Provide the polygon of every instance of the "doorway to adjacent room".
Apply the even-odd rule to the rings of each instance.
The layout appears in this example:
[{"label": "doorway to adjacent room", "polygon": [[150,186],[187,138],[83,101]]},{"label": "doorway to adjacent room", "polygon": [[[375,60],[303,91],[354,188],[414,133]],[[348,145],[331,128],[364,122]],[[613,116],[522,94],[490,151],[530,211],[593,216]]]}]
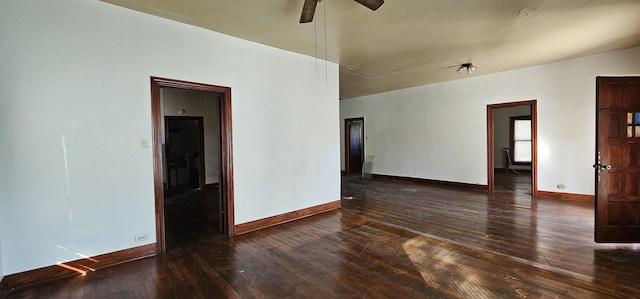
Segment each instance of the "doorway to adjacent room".
[{"label": "doorway to adjacent room", "polygon": [[[152,77],[151,81],[154,163],[154,186],[156,213],[156,251],[161,254],[167,250],[168,239],[174,245],[212,234],[222,234],[231,236],[235,234],[234,219],[234,207],[231,119],[231,89],[226,87],[162,78]],[[182,188],[189,189],[184,197],[172,197],[172,192]],[[180,94],[172,100],[165,96],[171,92]],[[197,234],[183,234],[195,230]],[[168,233],[176,233],[168,237]]]},{"label": "doorway to adjacent room", "polygon": [[365,156],[364,145],[365,136],[364,133],[364,117],[356,118],[345,119],[345,173],[348,174],[361,172]]},{"label": "doorway to adjacent room", "polygon": [[504,191],[529,195],[537,197],[537,100],[526,101],[487,105],[487,155],[488,159],[487,170],[488,178],[487,187],[489,191]]}]

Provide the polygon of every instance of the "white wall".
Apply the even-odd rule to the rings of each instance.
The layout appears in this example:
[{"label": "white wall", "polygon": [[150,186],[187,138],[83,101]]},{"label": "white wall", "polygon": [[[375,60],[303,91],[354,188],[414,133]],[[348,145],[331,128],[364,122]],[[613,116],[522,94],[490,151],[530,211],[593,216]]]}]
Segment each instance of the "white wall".
[{"label": "white wall", "polygon": [[[50,1],[46,0],[12,1],[0,0],[0,135],[0,191],[3,266],[5,275],[54,264],[59,261],[79,258],[80,254],[96,255],[155,242],[152,149],[141,149],[140,138],[151,138],[150,76],[156,76],[232,87],[233,146],[236,224],[340,199],[339,142],[338,65],[331,63],[317,69],[315,59],[246,41],[101,2],[85,0]],[[134,234],[149,234],[148,242],[134,243]]]},{"label": "white wall", "polygon": [[375,156],[374,173],[487,185],[486,105],[492,104],[536,99],[538,104],[538,189],[546,191],[557,191],[556,184],[566,185],[562,192],[585,194],[594,194],[594,173],[593,169],[595,142],[595,77],[601,75],[640,75],[640,47],[625,50],[494,74],[423,86],[340,101],[341,127],[345,118],[365,116],[366,154]]},{"label": "white wall", "polygon": [[[500,108],[494,110],[494,168],[508,168],[506,153],[504,148],[510,148],[510,118],[517,116],[526,116],[531,115],[529,104],[524,106],[520,106]],[[530,166],[520,165],[512,165],[511,168],[522,169],[530,169]]]},{"label": "white wall", "polygon": [[[219,96],[213,93],[185,90],[170,88],[161,88],[163,112],[165,116],[190,116],[203,117],[204,135],[205,181],[206,184],[219,183],[219,125],[220,121],[219,112]],[[180,110],[184,110],[184,114],[179,113]],[[162,122],[164,129],[164,118]],[[165,183],[166,181],[166,172],[165,175]],[[164,143],[164,136],[162,142]]]}]

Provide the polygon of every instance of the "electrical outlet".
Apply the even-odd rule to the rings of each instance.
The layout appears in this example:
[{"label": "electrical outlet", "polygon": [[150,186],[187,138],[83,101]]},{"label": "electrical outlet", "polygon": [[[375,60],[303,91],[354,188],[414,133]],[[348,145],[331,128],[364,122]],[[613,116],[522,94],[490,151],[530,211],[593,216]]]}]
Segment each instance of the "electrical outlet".
[{"label": "electrical outlet", "polygon": [[559,189],[564,189],[567,187],[563,184],[558,184],[557,187]]},{"label": "electrical outlet", "polygon": [[134,236],[134,241],[137,242],[142,242],[147,240],[148,238],[147,234],[140,234],[142,235],[138,235]]},{"label": "electrical outlet", "polygon": [[141,149],[148,149],[149,147],[149,143],[147,138],[140,138],[140,145]]}]

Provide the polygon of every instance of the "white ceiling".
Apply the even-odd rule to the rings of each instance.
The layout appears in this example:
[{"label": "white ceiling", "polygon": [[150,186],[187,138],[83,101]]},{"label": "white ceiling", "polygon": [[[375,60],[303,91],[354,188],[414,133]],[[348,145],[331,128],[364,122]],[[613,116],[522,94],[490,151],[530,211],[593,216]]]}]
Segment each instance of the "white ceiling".
[{"label": "white ceiling", "polygon": [[[102,0],[110,3],[279,48],[340,63],[340,98],[349,98],[387,91],[514,69],[632,47],[640,46],[640,0],[388,0],[375,12],[351,0],[325,0],[318,4],[314,23],[298,24],[304,0]],[[479,68],[471,75],[459,74],[450,66],[471,62]]]}]

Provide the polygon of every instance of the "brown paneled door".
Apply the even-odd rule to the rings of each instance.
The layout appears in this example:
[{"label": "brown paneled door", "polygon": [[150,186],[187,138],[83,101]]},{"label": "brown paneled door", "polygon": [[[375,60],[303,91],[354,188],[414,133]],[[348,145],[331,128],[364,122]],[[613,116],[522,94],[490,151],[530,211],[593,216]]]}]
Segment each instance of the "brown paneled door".
[{"label": "brown paneled door", "polygon": [[345,119],[346,142],[345,157],[346,173],[352,173],[361,172],[364,159],[364,118]]},{"label": "brown paneled door", "polygon": [[596,199],[595,242],[640,242],[640,77],[597,77],[597,126],[596,165]]}]

